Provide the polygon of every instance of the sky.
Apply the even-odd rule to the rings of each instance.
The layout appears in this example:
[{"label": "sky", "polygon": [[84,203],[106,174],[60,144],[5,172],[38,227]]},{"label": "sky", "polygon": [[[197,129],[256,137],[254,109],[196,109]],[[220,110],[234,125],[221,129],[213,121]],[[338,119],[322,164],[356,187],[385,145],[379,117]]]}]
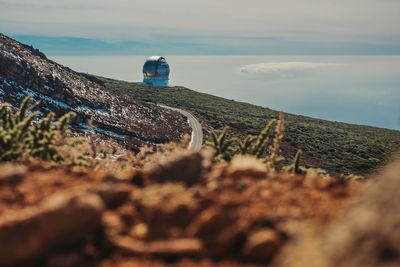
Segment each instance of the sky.
[{"label": "sky", "polygon": [[355,55],[400,54],[400,0],[223,0],[148,0],[144,1],[126,0],[0,0],[0,31],[17,39],[37,46],[50,55],[146,55],[156,51],[163,54],[178,55],[312,55]]}]

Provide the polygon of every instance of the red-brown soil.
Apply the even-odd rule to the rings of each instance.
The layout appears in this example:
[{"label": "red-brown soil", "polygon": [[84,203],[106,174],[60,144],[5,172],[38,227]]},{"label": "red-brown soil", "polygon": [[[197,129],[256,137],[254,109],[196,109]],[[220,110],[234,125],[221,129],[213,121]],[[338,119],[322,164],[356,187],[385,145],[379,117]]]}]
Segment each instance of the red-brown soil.
[{"label": "red-brown soil", "polygon": [[147,164],[140,170],[118,177],[111,174],[88,172],[77,173],[61,169],[51,169],[39,165],[26,167],[6,164],[0,166],[0,242],[2,246],[0,253],[0,266],[30,265],[45,266],[244,266],[264,266],[272,261],[293,237],[286,225],[290,222],[309,221],[321,226],[339,217],[349,202],[365,185],[357,182],[345,182],[341,180],[306,177],[295,177],[288,174],[272,176],[266,173],[262,164],[250,158],[235,159],[231,164],[211,164],[205,153],[182,152]]}]

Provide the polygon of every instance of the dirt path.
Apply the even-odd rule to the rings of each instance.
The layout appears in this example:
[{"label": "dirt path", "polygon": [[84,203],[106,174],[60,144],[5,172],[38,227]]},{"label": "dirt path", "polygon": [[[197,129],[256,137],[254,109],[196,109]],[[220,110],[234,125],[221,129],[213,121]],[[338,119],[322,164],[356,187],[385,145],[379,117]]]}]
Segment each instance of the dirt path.
[{"label": "dirt path", "polygon": [[163,105],[158,105],[158,106],[172,110],[176,111],[187,117],[188,121],[189,124],[192,129],[191,140],[189,144],[189,149],[195,150],[196,151],[200,151],[201,148],[203,143],[203,134],[202,127],[200,123],[196,117],[188,111]]}]

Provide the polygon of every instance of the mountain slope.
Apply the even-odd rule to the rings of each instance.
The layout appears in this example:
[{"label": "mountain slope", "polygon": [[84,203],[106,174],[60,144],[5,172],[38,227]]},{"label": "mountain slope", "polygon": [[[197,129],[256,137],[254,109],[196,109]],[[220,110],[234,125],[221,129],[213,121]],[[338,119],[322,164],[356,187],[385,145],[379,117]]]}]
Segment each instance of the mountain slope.
[{"label": "mountain slope", "polygon": [[94,130],[98,133],[118,140],[131,148],[135,149],[144,144],[156,144],[180,140],[184,134],[191,133],[186,118],[176,112],[160,108],[152,104],[134,100],[115,93],[108,92],[102,85],[91,80],[86,76],[73,71],[46,58],[44,54],[39,51],[0,34],[0,102],[8,102],[16,107],[26,95],[32,95],[36,101],[40,101],[38,108],[41,112],[46,113],[52,111],[59,115],[72,111],[76,112],[78,117],[74,127],[77,131],[87,129],[87,122],[90,118],[95,126]]},{"label": "mountain slope", "polygon": [[[329,121],[291,114],[286,114],[285,135],[283,146],[283,155],[291,160],[298,149],[304,149],[303,164],[315,167],[323,168],[332,173],[348,173],[367,174],[386,163],[394,151],[400,147],[400,132],[380,128]],[[208,137],[211,130],[221,130],[226,125],[230,126],[232,135],[243,136],[250,134],[257,134],[271,117],[277,117],[278,112],[270,109],[246,103],[226,99],[195,91],[182,87],[173,87],[166,90],[162,90],[139,84],[103,78],[99,78],[109,91],[123,93],[135,99],[159,103],[188,110],[200,119]]]}]

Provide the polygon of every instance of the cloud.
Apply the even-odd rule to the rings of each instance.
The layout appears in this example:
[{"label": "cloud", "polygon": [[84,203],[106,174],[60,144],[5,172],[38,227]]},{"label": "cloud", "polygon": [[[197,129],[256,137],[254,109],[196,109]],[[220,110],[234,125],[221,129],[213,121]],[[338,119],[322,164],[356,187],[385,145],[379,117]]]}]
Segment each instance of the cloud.
[{"label": "cloud", "polygon": [[335,66],[339,64],[330,63],[326,63],[304,62],[273,62],[269,63],[265,63],[253,64],[246,65],[240,68],[240,72],[243,73],[269,74],[277,74],[281,76],[285,76],[289,74],[292,74],[312,71]]}]

